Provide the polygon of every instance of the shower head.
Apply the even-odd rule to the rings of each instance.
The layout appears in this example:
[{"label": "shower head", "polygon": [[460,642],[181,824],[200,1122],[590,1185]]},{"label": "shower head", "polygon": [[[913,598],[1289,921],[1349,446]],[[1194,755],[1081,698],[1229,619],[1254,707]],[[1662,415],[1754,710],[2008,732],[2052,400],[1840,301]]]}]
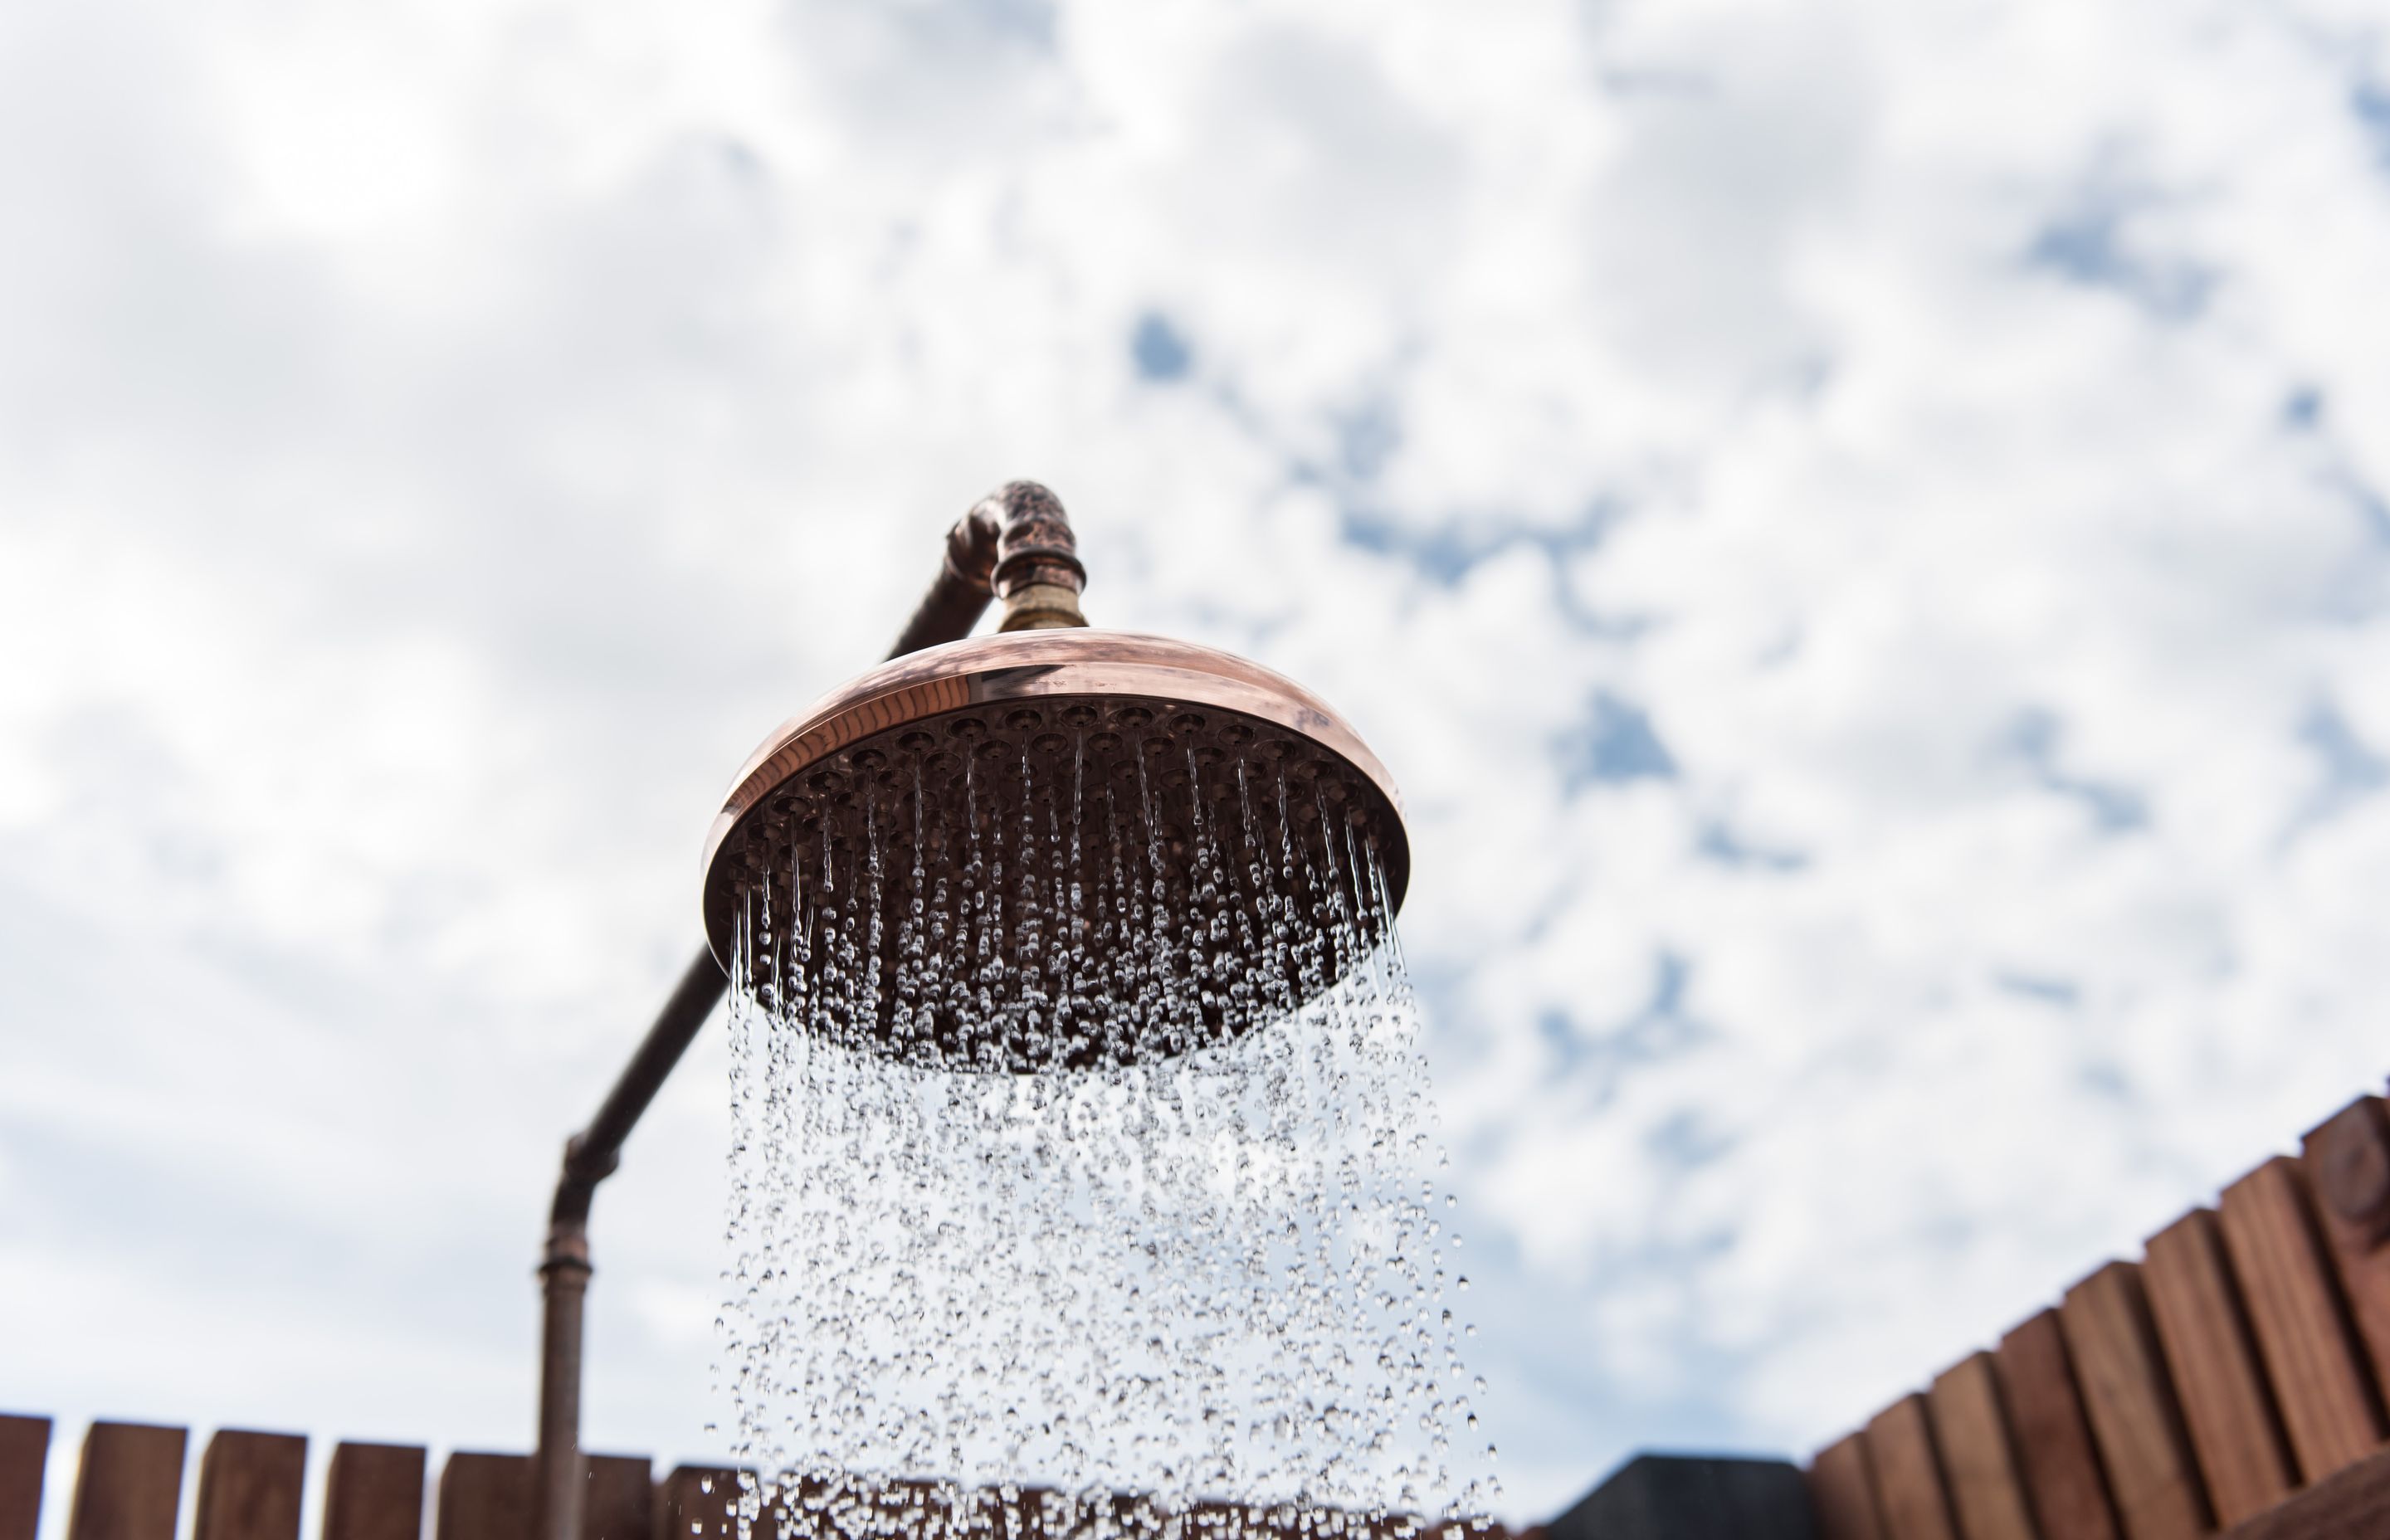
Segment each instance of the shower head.
[{"label": "shower head", "polygon": [[854,1046],[940,1067],[1013,1072],[1134,1061],[1225,1042],[1339,985],[1383,938],[1407,886],[1409,853],[1398,800],[1387,773],[1349,725],[1318,698],[1271,670],[1210,648],[1144,635],[1073,628],[1013,630],[904,655],[861,676],[771,734],[739,774],[706,841],[702,906],[709,944],[738,989],[777,1018]]}]

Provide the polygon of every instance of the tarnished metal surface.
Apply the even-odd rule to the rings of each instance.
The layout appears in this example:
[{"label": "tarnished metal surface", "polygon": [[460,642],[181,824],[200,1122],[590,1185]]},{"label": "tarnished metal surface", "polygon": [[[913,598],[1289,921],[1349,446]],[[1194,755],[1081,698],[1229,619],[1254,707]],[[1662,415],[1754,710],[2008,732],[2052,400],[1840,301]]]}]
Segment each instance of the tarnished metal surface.
[{"label": "tarnished metal surface", "polygon": [[1078,599],[1086,582],[1086,571],[1077,556],[1075,539],[1060,502],[1050,490],[1034,481],[1016,481],[996,491],[974,508],[971,517],[991,519],[1000,530],[997,559],[991,575],[992,588],[1006,609],[999,629],[1006,632],[1086,625]]},{"label": "tarnished metal surface", "polygon": [[[880,1025],[844,1021],[840,1031],[880,1032],[892,1052],[953,1067],[961,1039],[989,1029],[945,1011],[934,1043],[910,1041],[920,1014],[904,999],[908,959],[957,939],[993,903],[1041,920],[980,943],[973,968],[997,967],[996,996],[1025,969],[1073,993],[1082,1015],[1126,985],[1111,951],[1126,904],[1194,924],[1213,938],[1201,958],[1182,957],[1189,987],[1238,979],[1200,1001],[1204,1029],[1233,1033],[1333,982],[1374,943],[1380,894],[1359,890],[1373,861],[1391,914],[1407,886],[1409,856],[1397,798],[1384,769],[1341,717],[1310,692],[1259,665],[1205,647],[1135,634],[1078,630],[1019,633],[975,639],[898,660],[854,682],[772,735],[741,771],[709,836],[702,912],[717,960],[729,967],[739,924],[817,933],[826,892],[843,924],[881,988],[865,1009]],[[1330,951],[1298,962],[1265,962],[1257,913],[1277,902],[1356,918],[1350,935],[1321,926]],[[964,1058],[1015,1070],[1042,1067],[1036,1054],[974,1041]],[[1084,907],[1045,902],[1047,894],[1087,893]]]},{"label": "tarnished metal surface", "polygon": [[[711,895],[719,852],[731,831],[772,792],[788,789],[791,778],[834,753],[950,712],[1012,702],[1050,704],[1059,714],[1075,700],[1092,702],[1100,711],[1143,710],[1149,720],[1214,707],[1278,730],[1294,751],[1330,754],[1357,772],[1388,805],[1394,840],[1382,852],[1397,904],[1407,878],[1408,855],[1398,795],[1384,767],[1343,718],[1316,695],[1270,669],[1216,649],[1152,635],[1091,629],[981,636],[897,658],[843,686],[775,730],[740,768],[706,839],[703,858]],[[718,961],[727,959],[726,932],[716,930],[710,908],[706,926]],[[1047,731],[1071,728],[1059,715]]]}]

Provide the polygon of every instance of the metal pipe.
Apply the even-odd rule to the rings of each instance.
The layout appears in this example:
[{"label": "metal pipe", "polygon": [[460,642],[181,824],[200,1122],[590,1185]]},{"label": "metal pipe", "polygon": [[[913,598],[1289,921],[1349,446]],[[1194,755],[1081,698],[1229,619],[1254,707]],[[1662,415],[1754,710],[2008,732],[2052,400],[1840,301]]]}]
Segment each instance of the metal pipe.
[{"label": "metal pipe", "polygon": [[971,518],[985,516],[1000,529],[996,559],[992,573],[993,590],[1006,609],[998,629],[1003,632],[1086,625],[1078,599],[1086,582],[1086,571],[1076,554],[1075,540],[1060,500],[1039,482],[1020,481],[1007,484],[973,508]]},{"label": "metal pipe", "polygon": [[[585,1471],[579,1443],[585,1298],[592,1270],[586,1229],[596,1186],[617,1169],[622,1146],[726,989],[727,980],[709,949],[700,949],[588,1126],[567,1141],[540,1268],[544,1301],[538,1447],[534,1459],[534,1535],[543,1540],[580,1540],[585,1506]],[[1034,481],[1013,481],[974,507],[949,531],[943,566],[888,655],[893,658],[969,635],[992,598],[1001,593],[1008,601],[1004,630],[1086,623],[1076,602],[1085,579],[1066,516],[1051,492]]]},{"label": "metal pipe", "polygon": [[1002,531],[992,498],[974,506],[949,531],[941,570],[903,630],[889,655],[890,659],[969,635],[994,595],[994,579]]},{"label": "metal pipe", "polygon": [[567,1141],[541,1266],[544,1306],[539,1418],[540,1437],[534,1476],[538,1521],[534,1533],[554,1540],[578,1540],[585,1502],[585,1474],[579,1446],[584,1298],[592,1270],[586,1232],[595,1187],[618,1166],[621,1147],[724,993],[728,982],[708,949],[700,951],[586,1129]]}]

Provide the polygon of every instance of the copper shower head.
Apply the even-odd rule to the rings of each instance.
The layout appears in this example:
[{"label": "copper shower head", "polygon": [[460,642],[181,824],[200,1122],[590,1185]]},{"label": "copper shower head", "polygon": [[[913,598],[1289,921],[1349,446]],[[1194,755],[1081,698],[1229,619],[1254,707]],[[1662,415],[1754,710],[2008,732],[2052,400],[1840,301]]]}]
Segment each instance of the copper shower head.
[{"label": "copper shower head", "polygon": [[[770,735],[740,771],[706,840],[702,907],[709,944],[735,982],[768,1004],[803,988],[792,952],[845,973],[844,1014],[804,1018],[855,1045],[948,1067],[1018,1071],[1167,1054],[1231,1037],[1336,985],[1381,938],[1407,889],[1409,855],[1398,799],[1386,771],[1343,719],[1317,697],[1275,672],[1215,649],[1146,635],[1074,628],[1019,630],[952,643],[895,659],[839,689]],[[1032,1029],[1032,1016],[1095,1018],[1162,967],[1189,1004],[1183,1023],[1104,1040]],[[957,1000],[949,975],[936,1012],[914,1005],[925,949],[959,949],[982,988]]]}]

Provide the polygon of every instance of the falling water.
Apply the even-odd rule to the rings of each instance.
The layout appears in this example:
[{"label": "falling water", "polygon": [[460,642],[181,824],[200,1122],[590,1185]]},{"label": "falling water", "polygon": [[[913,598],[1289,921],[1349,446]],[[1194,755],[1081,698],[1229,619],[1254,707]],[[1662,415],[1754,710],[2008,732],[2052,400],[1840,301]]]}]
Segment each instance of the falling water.
[{"label": "falling water", "polygon": [[744,836],[731,1010],[734,1136],[722,1375],[736,1408],[735,1454],[763,1476],[741,1497],[749,1520],[778,1510],[811,1529],[863,1537],[936,1527],[1006,1534],[1029,1502],[1044,1533],[1227,1533],[1228,1520],[1287,1531],[1453,1523],[1487,1513],[1497,1496],[1462,1347],[1466,1278],[1437,1170],[1417,1012],[1393,928],[1389,878],[1349,765],[1243,719],[1052,704],[995,720],[970,712],[834,758]]}]

